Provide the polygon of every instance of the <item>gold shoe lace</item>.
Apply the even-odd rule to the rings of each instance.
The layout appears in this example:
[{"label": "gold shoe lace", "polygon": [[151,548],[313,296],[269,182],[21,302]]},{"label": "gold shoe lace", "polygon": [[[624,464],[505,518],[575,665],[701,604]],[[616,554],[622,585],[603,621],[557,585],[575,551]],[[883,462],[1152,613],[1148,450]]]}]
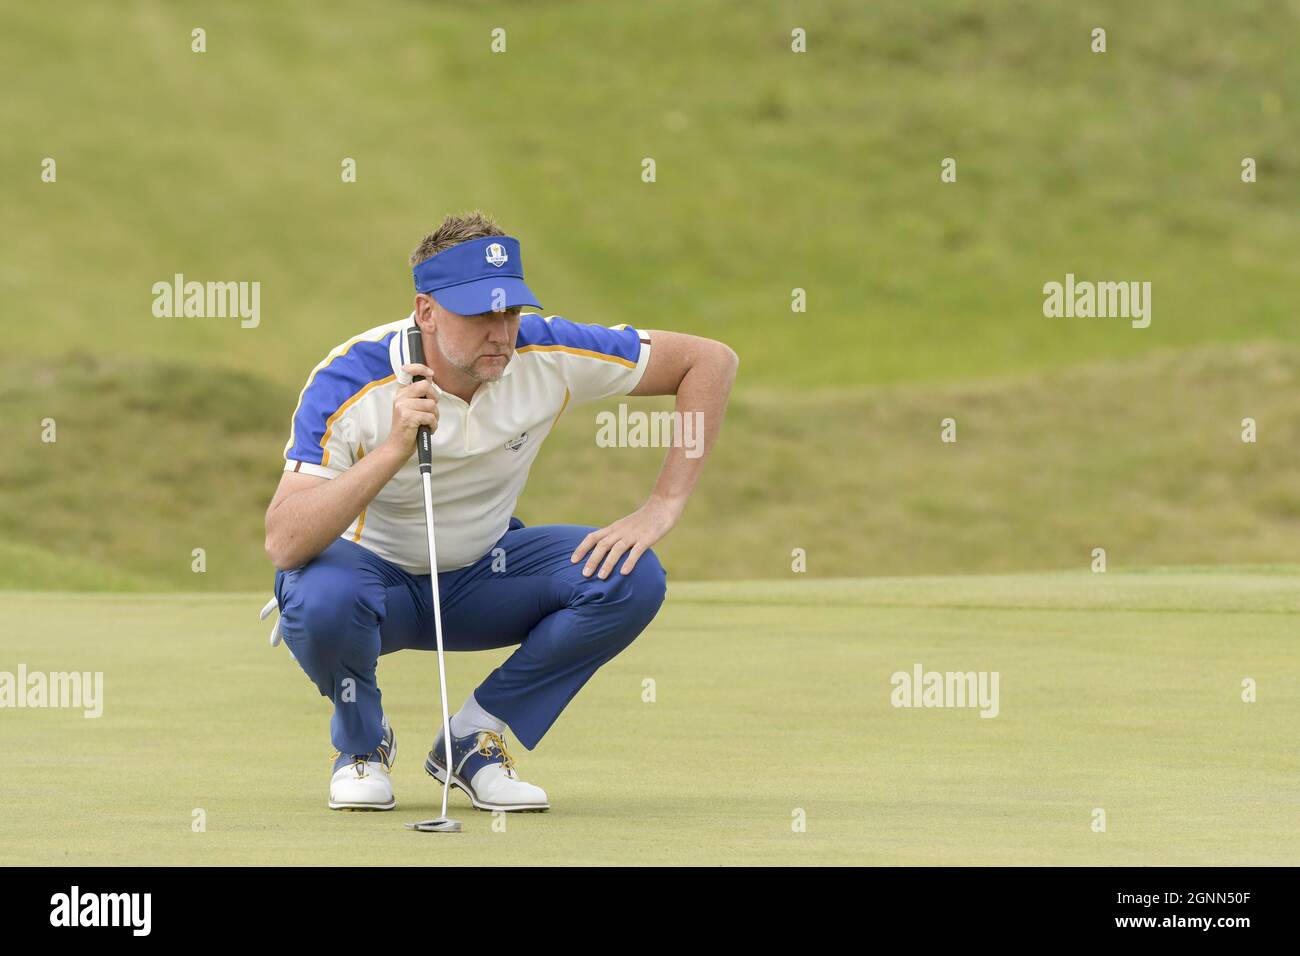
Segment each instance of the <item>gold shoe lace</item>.
[{"label": "gold shoe lace", "polygon": [[493,747],[499,752],[502,758],[502,763],[508,774],[513,776],[515,771],[515,764],[514,760],[507,750],[503,736],[490,730],[480,732],[478,754],[491,758]]},{"label": "gold shoe lace", "polygon": [[[368,762],[373,758],[386,767],[390,772],[395,764],[395,758],[390,758],[388,749],[382,741],[370,755],[351,755],[353,765],[359,776],[364,776],[364,764]],[[341,752],[336,750],[331,756],[332,761],[342,756]]]}]

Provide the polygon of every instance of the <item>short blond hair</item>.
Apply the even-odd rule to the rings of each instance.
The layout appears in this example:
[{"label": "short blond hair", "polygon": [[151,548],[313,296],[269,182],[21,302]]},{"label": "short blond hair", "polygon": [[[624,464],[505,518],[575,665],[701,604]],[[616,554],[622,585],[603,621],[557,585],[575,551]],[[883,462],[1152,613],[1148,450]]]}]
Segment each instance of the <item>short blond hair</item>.
[{"label": "short blond hair", "polygon": [[410,266],[414,267],[451,247],[470,240],[491,236],[502,236],[507,235],[496,223],[492,216],[477,209],[457,215],[447,215],[437,229],[426,235],[410,256]]}]

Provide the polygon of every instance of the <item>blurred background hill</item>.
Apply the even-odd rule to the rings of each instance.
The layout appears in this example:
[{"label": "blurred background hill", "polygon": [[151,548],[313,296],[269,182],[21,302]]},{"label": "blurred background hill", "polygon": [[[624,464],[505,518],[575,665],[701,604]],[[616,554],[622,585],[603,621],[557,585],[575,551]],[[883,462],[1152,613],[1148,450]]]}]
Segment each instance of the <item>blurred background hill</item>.
[{"label": "blurred background hill", "polygon": [[[1106,547],[1115,566],[1300,561],[1300,424],[1292,407],[1300,379],[1300,232],[1297,221],[1300,2],[761,3],[671,3],[67,4],[57,18],[38,5],[4,4],[0,15],[5,253],[0,259],[0,587],[140,590],[270,588],[261,517],[279,476],[291,411],[307,374],[332,346],[360,330],[406,316],[412,299],[406,254],[447,213],[483,207],[524,243],[529,279],[549,313],[580,321],[680,330],[727,341],[743,360],[724,435],[683,523],[657,548],[674,578],[763,578],[789,574],[791,549],[806,548],[809,573],[820,577],[1031,570],[1086,565],[1091,548]],[[608,523],[636,506],[653,485],[661,450],[596,448],[595,405],[567,410],[536,467],[518,513],[527,522]],[[1138,331],[1122,319],[1045,319],[1041,287],[1065,277],[1152,282],[1152,326]],[[152,316],[153,282],[186,279],[261,282],[261,323]],[[938,441],[944,417],[957,420],[957,444]],[[1258,183],[1241,182],[1242,158],[1258,160]],[[1106,28],[1108,52],[1091,53],[1089,32]],[[1241,442],[1242,418],[1257,419],[1259,442]],[[806,29],[808,53],[790,52],[792,28]],[[191,573],[191,549],[207,550],[207,574]],[[944,157],[957,159],[957,183],[939,182]],[[57,443],[40,442],[42,419],[57,420]],[[57,160],[57,183],[40,181],[43,158]],[[340,182],[343,158],[357,160],[357,182]],[[791,312],[791,289],[806,289],[807,312]],[[193,28],[205,29],[207,53],[190,52]],[[489,52],[496,27],[506,29],[507,53]],[[643,158],[655,159],[657,182],[641,181]]]}]

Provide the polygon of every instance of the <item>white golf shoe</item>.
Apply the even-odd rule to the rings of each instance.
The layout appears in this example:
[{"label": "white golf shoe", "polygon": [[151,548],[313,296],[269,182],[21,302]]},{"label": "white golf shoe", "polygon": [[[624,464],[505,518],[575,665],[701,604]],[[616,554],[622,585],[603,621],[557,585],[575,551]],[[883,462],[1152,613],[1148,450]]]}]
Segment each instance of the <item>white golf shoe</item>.
[{"label": "white golf shoe", "polygon": [[[518,778],[513,759],[506,750],[503,736],[491,731],[482,731],[462,737],[453,737],[452,749],[453,763],[452,784],[466,793],[476,809],[492,811],[544,811],[550,808],[545,791]],[[426,761],[425,771],[446,786],[447,769],[441,731]]]},{"label": "white golf shoe", "polygon": [[329,808],[336,810],[392,810],[396,804],[390,774],[396,755],[395,734],[385,718],[383,722],[384,737],[372,754],[344,756],[337,754],[330,786]]}]

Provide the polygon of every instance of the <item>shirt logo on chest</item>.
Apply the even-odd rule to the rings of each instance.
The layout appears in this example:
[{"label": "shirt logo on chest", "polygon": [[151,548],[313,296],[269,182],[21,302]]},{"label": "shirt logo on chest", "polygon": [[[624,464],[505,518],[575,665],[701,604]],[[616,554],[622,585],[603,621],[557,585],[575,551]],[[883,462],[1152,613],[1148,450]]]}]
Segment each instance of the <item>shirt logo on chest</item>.
[{"label": "shirt logo on chest", "polygon": [[529,438],[529,432],[524,432],[519,436],[510,440],[505,443],[504,447],[513,452],[517,452],[522,448]]}]

